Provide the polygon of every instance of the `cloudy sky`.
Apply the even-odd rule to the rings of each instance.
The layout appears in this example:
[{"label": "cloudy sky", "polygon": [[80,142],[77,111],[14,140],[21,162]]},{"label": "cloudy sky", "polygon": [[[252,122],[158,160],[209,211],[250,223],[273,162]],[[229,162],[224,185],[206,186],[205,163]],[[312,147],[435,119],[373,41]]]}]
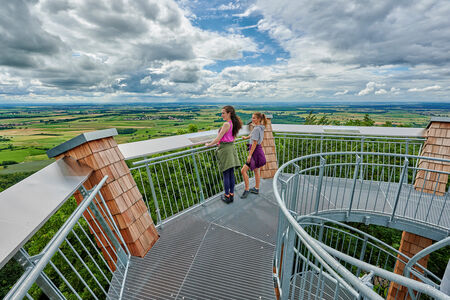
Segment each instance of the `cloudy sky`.
[{"label": "cloudy sky", "polygon": [[446,0],[276,0],[196,0],[0,0],[0,103],[35,102],[98,102],[229,101],[300,101],[307,102],[352,101],[366,103],[381,101],[450,101],[450,1]]}]

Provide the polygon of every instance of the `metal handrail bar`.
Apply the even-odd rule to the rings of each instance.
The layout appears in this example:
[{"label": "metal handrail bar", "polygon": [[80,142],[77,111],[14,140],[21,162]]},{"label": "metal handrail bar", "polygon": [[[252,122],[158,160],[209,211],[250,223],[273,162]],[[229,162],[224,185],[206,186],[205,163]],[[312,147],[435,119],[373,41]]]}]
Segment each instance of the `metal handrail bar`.
[{"label": "metal handrail bar", "polygon": [[[434,173],[442,174],[446,175],[450,175],[450,172],[423,168],[418,168],[411,166],[407,168],[411,170],[424,171],[430,171]],[[360,163],[360,165],[365,166],[377,166],[392,167],[403,168],[403,166],[401,165],[384,164],[375,162],[373,163]],[[327,167],[332,166],[352,166],[356,164],[356,162],[353,162],[349,163],[334,163],[326,164]],[[305,168],[299,171],[299,174],[306,173],[304,172],[309,171],[320,168],[320,165],[316,165],[311,167]],[[363,152],[364,153],[356,153],[359,154],[367,154]],[[322,153],[322,154],[326,155],[328,153]],[[332,177],[334,176],[329,176]]]},{"label": "metal handrail bar", "polygon": [[437,299],[445,299],[450,300],[450,296],[443,293],[430,285],[423,283],[389,271],[383,269],[350,256],[332,248],[320,242],[318,242],[325,251],[330,253],[334,256],[342,260],[360,268],[365,270],[369,270],[375,273],[374,274],[406,287],[413,287],[413,289],[419,292],[424,293]]},{"label": "metal handrail bar", "polygon": [[408,278],[413,265],[417,263],[417,261],[424,257],[425,256],[443,247],[450,245],[450,237],[448,237],[444,239],[435,243],[420,251],[412,257],[406,265],[404,271],[405,276]]},{"label": "metal handrail bar", "polygon": [[[168,158],[173,156],[186,154],[190,154],[193,152],[199,152],[199,151],[217,147],[218,146],[214,145],[209,147],[204,146],[193,148],[181,151],[168,154],[156,157],[146,159],[138,161],[133,163],[134,166],[142,164],[144,164],[158,160]],[[237,138],[239,139],[235,139],[235,142],[241,142],[244,140],[241,138]],[[166,151],[170,151],[172,150],[168,150]]]},{"label": "metal handrail bar", "polygon": [[285,138],[288,136],[300,137],[307,136],[317,137],[318,136],[326,138],[330,137],[337,138],[352,138],[353,140],[358,139],[381,139],[398,140],[415,141],[419,141],[423,142],[426,138],[410,137],[401,137],[379,136],[372,136],[350,135],[344,135],[328,134],[324,133],[312,134],[305,134],[295,133],[281,132],[273,131],[281,138]]},{"label": "metal handrail bar", "polygon": [[338,262],[328,253],[300,226],[289,212],[282,199],[278,191],[277,182],[281,172],[289,163],[285,163],[279,168],[274,177],[273,184],[273,188],[276,200],[277,200],[279,207],[297,234],[301,236],[302,239],[306,241],[305,245],[311,252],[317,254],[316,258],[325,262],[323,265],[328,269],[334,269],[338,274],[343,274],[348,281],[360,291],[360,293],[372,299],[382,299],[379,295],[367,286],[362,283],[359,279]]},{"label": "metal handrail bar", "polygon": [[[330,219],[324,218],[324,217],[308,215],[309,216],[299,216],[297,220],[298,223],[305,224],[301,221],[311,219],[316,219],[320,220],[324,222],[333,223],[340,226],[344,227],[362,235],[368,237],[376,242],[381,244],[387,248],[396,252],[408,260],[410,259],[410,258],[401,252],[391,246],[380,240],[375,237],[372,236],[367,233],[360,230],[356,228],[340,222]],[[355,237],[359,237],[350,233],[349,234]],[[311,223],[313,225],[317,223]]]},{"label": "metal handrail bar", "polygon": [[87,208],[91,203],[106,181],[109,175],[106,175],[92,191],[87,198],[82,201],[72,215],[50,241],[49,245],[41,258],[32,269],[21,278],[12,288],[5,298],[6,299],[22,299],[27,293],[29,289],[43,270],[64,240],[72,228],[77,222]]},{"label": "metal handrail bar", "polygon": [[[309,136],[313,137],[322,136],[326,138],[330,137],[337,138],[352,138],[351,142],[352,141],[356,140],[373,139],[387,139],[397,141],[412,141],[423,142],[425,139],[417,138],[410,138],[404,137],[406,138],[397,137],[367,136],[353,136],[337,135],[315,134],[298,134],[280,133],[282,134],[291,136],[298,136],[300,137],[305,136]],[[217,146],[205,147],[207,146],[198,147],[185,150],[156,157],[146,159],[135,162],[132,162],[134,166],[151,162],[175,156],[186,154],[190,154],[190,153],[208,149]],[[234,141],[238,142],[244,141],[240,138]],[[288,138],[288,136],[279,136],[279,138]],[[171,151],[169,148],[167,151]]]},{"label": "metal handrail bar", "polygon": [[[146,160],[135,162],[133,162],[133,165],[137,165],[136,167],[130,168],[130,171],[145,167],[146,165],[150,166],[179,159],[183,158],[188,157],[193,153],[200,154],[205,153],[212,150],[218,146],[213,146],[209,147],[202,147],[191,149],[190,149],[188,153],[185,153],[179,156],[174,157],[174,155],[179,154],[186,151],[172,153],[169,155],[157,157]],[[164,158],[164,160],[158,160],[162,158]],[[238,144],[240,143],[235,143]]]},{"label": "metal handrail bar", "polygon": [[[450,159],[438,158],[435,157],[421,156],[406,154],[385,153],[379,152],[359,152],[353,151],[351,152],[333,152],[317,153],[311,154],[296,158],[285,163],[278,169],[281,170],[290,164],[294,163],[298,161],[311,158],[316,157],[331,155],[367,155],[388,156],[401,157],[406,158],[419,159],[437,161],[442,162],[446,162],[450,163]],[[393,165],[396,166],[402,166],[400,165]]]},{"label": "metal handrail bar", "polygon": [[[349,286],[345,281],[342,281],[340,277],[336,278],[330,275],[325,272],[324,275],[326,278],[334,282],[334,283],[338,283],[344,285],[353,295],[357,297],[359,295],[357,291],[355,291],[353,287]],[[306,261],[309,266],[317,272],[321,271],[319,270],[321,269],[309,260],[303,255],[297,250],[299,249],[294,249],[294,252],[300,257]]]},{"label": "metal handrail bar", "polygon": [[[324,217],[308,215],[309,216],[300,216],[296,219],[300,224],[311,225],[318,225],[312,221],[314,219],[320,220],[329,223],[333,223],[340,226],[353,231],[371,239],[372,240],[395,252],[398,257],[398,255],[403,256],[404,260],[399,260],[407,265],[407,260],[409,265],[412,259],[396,249],[382,241],[356,228],[340,222],[330,219],[324,218]],[[435,279],[439,281],[442,280],[433,273],[421,265],[416,262],[410,264],[418,266],[425,271]],[[361,239],[361,238],[351,233],[347,233],[348,235],[356,238]],[[310,219],[312,223],[306,223],[302,221],[304,220],[309,221]],[[446,240],[450,245],[450,237],[445,239]],[[424,256],[438,249],[435,248],[434,247],[433,250],[426,254]],[[437,243],[430,246],[434,246],[439,243]],[[405,268],[406,271],[406,265]]]}]

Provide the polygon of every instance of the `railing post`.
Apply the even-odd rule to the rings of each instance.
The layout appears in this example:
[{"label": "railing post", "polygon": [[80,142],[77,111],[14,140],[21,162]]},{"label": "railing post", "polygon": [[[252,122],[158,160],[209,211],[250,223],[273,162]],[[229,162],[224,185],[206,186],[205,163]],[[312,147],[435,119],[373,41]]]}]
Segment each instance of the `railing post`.
[{"label": "railing post", "polygon": [[154,200],[154,203],[157,215],[157,221],[158,223],[161,227],[162,229],[162,222],[160,210],[158,202],[154,185],[148,163],[145,164],[145,165],[148,178],[150,187],[151,188],[152,196]]},{"label": "railing post", "polygon": [[390,222],[392,222],[393,221],[397,206],[398,206],[398,203],[402,187],[405,175],[406,175],[409,162],[409,161],[406,157],[403,166],[402,172],[400,177],[399,184],[396,194],[395,203],[393,209],[392,216],[391,214]]},{"label": "railing post", "polygon": [[281,293],[281,300],[286,300],[289,298],[290,282],[291,277],[292,273],[292,269],[294,258],[294,249],[295,233],[293,228],[288,222],[287,231],[287,238],[284,244],[282,272]]},{"label": "railing post", "polygon": [[[35,283],[43,292],[49,299],[66,299],[62,293],[48,277],[44,272],[41,272]],[[22,265],[22,267],[26,270],[30,269],[34,267],[35,263],[26,250],[21,247],[14,257],[18,263]]]},{"label": "railing post", "polygon": [[351,212],[352,208],[352,204],[353,202],[356,185],[356,183],[358,176],[359,169],[361,161],[361,157],[357,155],[357,157],[355,169],[353,179],[352,189],[351,193],[351,197],[348,212],[347,210],[347,215],[346,217],[348,218]]},{"label": "railing post", "polygon": [[[408,155],[409,153],[409,144],[410,140],[406,140],[405,147],[405,154]],[[408,175],[406,178],[406,184],[408,184]],[[413,155],[415,155],[414,153]]]},{"label": "railing post", "polygon": [[[117,265],[122,271],[127,264],[128,260],[128,256],[120,244],[112,230],[106,221],[104,217],[97,206],[93,200],[88,206],[91,210],[95,218],[96,219],[106,235],[110,240],[112,244],[116,249],[117,257],[121,261],[121,265]],[[87,191],[84,187],[80,188],[80,192],[85,199],[92,193],[94,189]],[[105,204],[105,209],[108,209],[106,205]]]},{"label": "railing post", "polygon": [[[364,135],[361,139],[361,161],[363,161],[363,154],[362,154],[364,151],[364,146],[365,138]],[[362,182],[364,175],[363,168],[363,164],[361,164],[360,169],[360,179]]]},{"label": "railing post", "polygon": [[295,172],[293,180],[292,178],[293,186],[293,190],[290,198],[291,198],[289,210],[296,212],[298,190],[299,178],[300,167],[296,164],[294,164]]},{"label": "railing post", "polygon": [[319,205],[321,192],[323,179],[324,169],[326,161],[321,155],[320,157],[320,163],[319,176],[317,189],[316,194],[316,198],[315,213],[318,214]]},{"label": "railing post", "polygon": [[320,141],[320,153],[323,153],[323,134],[321,134]]},{"label": "railing post", "polygon": [[196,159],[195,154],[193,151],[192,156],[194,165],[194,169],[196,174],[197,179],[197,183],[200,190],[200,203],[203,203],[204,201],[205,200],[202,186],[200,176]]},{"label": "railing post", "polygon": [[[367,247],[368,240],[368,236],[364,236],[364,240],[360,254],[359,259],[359,260],[364,261],[365,252]],[[359,277],[361,269],[358,267],[356,274],[356,277],[360,278]]]}]

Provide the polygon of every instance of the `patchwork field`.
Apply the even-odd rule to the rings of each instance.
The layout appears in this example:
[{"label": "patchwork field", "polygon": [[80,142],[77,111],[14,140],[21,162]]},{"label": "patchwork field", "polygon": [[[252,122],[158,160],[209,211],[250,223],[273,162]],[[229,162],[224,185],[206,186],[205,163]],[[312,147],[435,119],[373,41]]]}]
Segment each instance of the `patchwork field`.
[{"label": "patchwork field", "polygon": [[[220,112],[222,105],[200,104],[153,104],[151,105],[139,105],[119,106],[115,105],[49,106],[18,106],[0,107],[0,163],[9,165],[0,169],[0,174],[5,172],[10,173],[17,169],[23,171],[34,171],[49,163],[45,151],[84,132],[109,128],[118,128],[119,134],[116,138],[118,144],[190,132],[214,129],[219,127],[221,123]],[[359,122],[367,114],[376,126],[394,126],[425,127],[432,116],[450,117],[450,103],[430,103],[424,104],[373,105],[310,105],[289,104],[276,106],[264,104],[253,105],[237,104],[235,106],[240,117],[245,121],[250,120],[252,112],[259,111],[273,114],[273,123],[300,124],[307,122],[312,114],[316,121],[324,124],[353,125],[352,122]]]}]

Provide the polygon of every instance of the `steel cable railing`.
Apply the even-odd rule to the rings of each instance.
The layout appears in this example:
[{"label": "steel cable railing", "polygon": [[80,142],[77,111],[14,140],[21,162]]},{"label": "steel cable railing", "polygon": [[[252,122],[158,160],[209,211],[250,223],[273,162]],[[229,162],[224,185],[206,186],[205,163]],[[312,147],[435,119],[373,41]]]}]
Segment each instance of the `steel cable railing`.
[{"label": "steel cable railing", "polygon": [[[280,212],[276,252],[274,263],[278,283],[284,299],[302,298],[306,295],[316,298],[334,298],[353,299],[355,292],[369,298],[376,296],[367,294],[361,285],[370,285],[374,275],[366,274],[364,284],[357,277],[367,265],[379,266],[375,278],[380,279],[375,288],[380,295],[385,296],[391,280],[400,280],[404,285],[407,278],[390,272],[398,259],[396,251],[386,245],[376,245],[368,242],[369,238],[357,238],[343,230],[331,229],[331,227],[314,227],[310,224],[306,224],[304,229],[299,222],[299,218],[304,215],[320,215],[329,216],[341,213],[345,219],[356,213],[384,215],[385,219],[393,221],[404,219],[447,231],[449,227],[447,210],[448,206],[448,172],[432,170],[421,166],[431,162],[444,166],[450,166],[450,160],[416,156],[375,153],[323,153],[304,156],[284,164],[278,171],[273,182],[275,195],[280,207]],[[436,293],[440,296],[445,297],[434,288],[439,284],[416,286],[411,285],[414,280],[409,279],[410,288],[432,296]],[[327,266],[317,259],[318,254],[339,276],[330,273],[326,276],[322,274]],[[334,249],[333,257],[322,256],[324,248]],[[435,276],[422,267],[415,265],[430,278],[437,280]],[[369,262],[362,266],[354,262],[356,260]],[[351,284],[350,288],[343,285],[342,281]],[[346,268],[347,272],[341,272],[340,267]],[[389,278],[381,279],[380,273]],[[353,263],[345,258],[353,258]],[[339,258],[336,252],[343,253]],[[335,260],[340,259],[344,266]],[[324,291],[330,295],[324,296]],[[324,251],[331,255],[331,251]],[[403,263],[407,262],[405,257]]]}]

